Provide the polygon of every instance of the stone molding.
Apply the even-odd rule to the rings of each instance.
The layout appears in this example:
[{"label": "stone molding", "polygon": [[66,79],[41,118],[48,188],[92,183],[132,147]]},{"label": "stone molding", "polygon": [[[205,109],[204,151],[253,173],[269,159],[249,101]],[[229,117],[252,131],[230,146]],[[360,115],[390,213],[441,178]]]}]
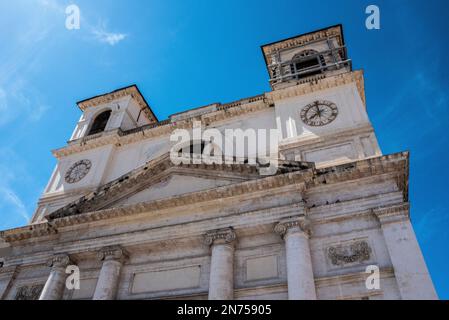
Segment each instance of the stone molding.
[{"label": "stone molding", "polygon": [[272,104],[277,100],[299,96],[351,83],[356,83],[357,89],[365,106],[365,97],[364,88],[363,71],[358,70],[317,80],[312,83],[306,83],[293,86],[287,88],[265,93],[261,99],[250,99],[245,103],[231,103],[218,106],[218,110],[195,117],[174,122],[166,121],[162,121],[160,126],[154,126],[147,128],[143,128],[131,134],[124,134],[119,131],[115,131],[107,134],[103,134],[93,139],[78,139],[81,141],[73,141],[67,146],[52,151],[53,155],[58,159],[74,153],[78,153],[105,145],[112,144],[121,146],[150,138],[169,134],[176,129],[187,129],[192,128],[192,121],[204,120],[204,122],[213,127],[214,123],[249,113],[271,108]]},{"label": "stone molding", "polygon": [[[348,139],[352,139],[357,135],[368,135],[375,132],[373,128],[370,124],[364,124],[350,129],[340,130],[336,130],[329,133],[318,136],[299,136],[292,138],[285,139],[279,143],[279,151],[284,152],[288,151],[292,149],[302,148],[306,148],[311,146],[315,147],[319,147],[321,145],[324,147],[334,145],[336,141],[347,141]],[[331,143],[328,141],[332,141]]]},{"label": "stone molding", "polygon": [[151,138],[169,134],[176,129],[191,129],[194,121],[202,121],[209,126],[213,125],[213,122],[217,122],[250,113],[270,108],[270,101],[267,97],[256,101],[250,101],[246,104],[226,105],[219,106],[217,111],[205,114],[195,117],[173,122],[167,121],[161,121],[160,125],[156,125],[148,127],[137,128],[132,133],[128,133],[118,130],[116,130],[96,136],[91,139],[87,139],[81,138],[71,142],[66,146],[52,151],[53,155],[58,159],[74,153],[84,152],[84,151],[110,144],[121,146]]},{"label": "stone molding", "polygon": [[279,100],[300,96],[312,93],[318,91],[324,90],[352,83],[355,83],[363,103],[366,108],[363,71],[361,70],[357,70],[340,74],[315,81],[316,82],[311,82],[276,90],[271,92],[267,93],[275,102]]},{"label": "stone molding", "polygon": [[[111,182],[104,185],[94,192],[92,192],[59,209],[47,216],[47,220],[53,220],[64,217],[78,215],[87,212],[93,212],[125,197],[150,185],[154,177],[175,166],[170,160],[168,153],[159,158],[151,161],[146,165],[131,172]],[[287,173],[271,176],[262,176],[262,178],[250,180],[235,184],[186,194],[172,197],[168,199],[157,200],[153,202],[152,208],[162,208],[156,205],[163,202],[167,207],[193,203],[202,202],[214,199],[227,197],[260,190],[288,185],[295,181],[295,183],[300,183],[310,179],[313,175],[313,165],[309,164],[309,167],[296,163],[298,165],[292,169],[280,167],[278,171],[286,171]],[[196,169],[210,168],[216,171],[222,170],[238,172],[241,174],[253,175],[257,174],[257,167],[246,164],[223,164],[219,165],[215,164],[211,165],[201,164],[196,164],[177,166],[178,167]],[[146,207],[146,203],[138,204],[142,209]]]},{"label": "stone molding", "polygon": [[271,65],[272,61],[271,55],[279,51],[288,49],[294,47],[303,46],[312,42],[320,40],[326,40],[333,37],[338,37],[338,43],[341,47],[343,45],[343,41],[342,32],[341,26],[337,25],[326,29],[313,32],[297,36],[289,39],[281,40],[271,44],[263,45],[262,50],[267,61],[267,65]]},{"label": "stone molding", "polygon": [[274,228],[274,232],[278,234],[284,239],[290,229],[294,229],[297,228],[309,237],[311,234],[311,224],[309,219],[308,219],[304,216],[299,216],[283,220],[276,224]]},{"label": "stone molding", "polygon": [[111,260],[123,262],[128,259],[129,256],[126,250],[120,246],[116,245],[112,246],[109,246],[101,248],[97,253],[97,256],[98,260],[103,261],[107,261]]},{"label": "stone molding", "polygon": [[403,204],[386,207],[381,207],[372,209],[372,213],[378,218],[379,222],[383,225],[391,223],[399,222],[404,221],[410,221],[409,207],[409,203],[405,203]]},{"label": "stone molding", "polygon": [[129,96],[138,104],[140,108],[151,122],[155,122],[157,120],[149,106],[145,101],[143,97],[135,85],[127,87],[108,93],[84,100],[77,103],[78,107],[83,111],[89,107],[95,107],[100,105],[107,104],[113,101]]},{"label": "stone molding", "polygon": [[[169,198],[139,204],[87,212],[79,212],[75,214],[62,216],[48,222],[44,222],[23,227],[7,230],[0,232],[0,237],[9,243],[26,239],[44,236],[49,234],[48,230],[56,234],[58,228],[68,226],[131,215],[149,211],[156,211],[205,202],[239,195],[292,185],[305,184],[307,190],[320,185],[324,185],[384,174],[402,175],[401,179],[405,179],[408,171],[408,153],[404,152],[391,155],[357,161],[346,164],[320,169],[313,171],[309,170],[292,172],[231,185]],[[405,198],[407,190],[402,190]],[[37,230],[47,230],[44,232],[37,232]]]},{"label": "stone molding", "polygon": [[206,245],[211,246],[215,244],[232,244],[235,242],[236,238],[236,234],[232,227],[227,228],[215,230],[208,232],[204,235],[204,240],[203,240]]},{"label": "stone molding", "polygon": [[0,236],[4,241],[9,242],[18,241],[24,239],[23,237],[19,236],[19,234],[12,231],[21,229],[26,230],[27,236],[24,238],[30,238],[46,236],[56,234],[57,232],[56,228],[51,224],[47,222],[42,222],[44,223],[39,223],[30,225],[25,227],[8,230],[4,231],[0,231]]}]

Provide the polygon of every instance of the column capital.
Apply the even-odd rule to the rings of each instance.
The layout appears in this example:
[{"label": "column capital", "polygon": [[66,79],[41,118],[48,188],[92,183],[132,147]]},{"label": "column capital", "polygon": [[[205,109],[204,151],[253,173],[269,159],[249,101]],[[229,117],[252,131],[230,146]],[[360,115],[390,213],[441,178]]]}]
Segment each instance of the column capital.
[{"label": "column capital", "polygon": [[204,243],[209,246],[213,245],[214,244],[229,244],[233,243],[236,239],[236,235],[233,229],[234,228],[229,227],[229,228],[215,230],[207,232],[204,236]]},{"label": "column capital", "polygon": [[58,254],[49,259],[48,263],[47,263],[49,267],[56,268],[64,268],[68,266],[69,264],[73,264],[75,262],[73,262],[68,254]]},{"label": "column capital", "polygon": [[127,259],[129,255],[125,249],[118,245],[112,245],[114,246],[109,246],[101,248],[97,253],[97,259],[101,261],[114,260],[122,262],[126,260]]},{"label": "column capital", "polygon": [[386,207],[380,207],[372,209],[372,213],[376,216],[382,225],[395,222],[406,221],[410,220],[409,211],[409,203],[405,203]]},{"label": "column capital", "polygon": [[283,239],[290,229],[298,229],[303,232],[309,237],[311,233],[310,222],[305,216],[298,216],[282,220],[279,223],[278,222],[274,228],[274,232],[278,234],[279,234]]}]

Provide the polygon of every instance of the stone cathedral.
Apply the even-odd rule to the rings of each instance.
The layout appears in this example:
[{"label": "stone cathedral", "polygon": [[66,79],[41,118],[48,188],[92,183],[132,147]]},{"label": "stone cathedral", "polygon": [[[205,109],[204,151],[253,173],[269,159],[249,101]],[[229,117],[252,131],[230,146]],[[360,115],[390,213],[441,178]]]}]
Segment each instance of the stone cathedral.
[{"label": "stone cathedral", "polygon": [[[78,102],[82,114],[66,146],[52,151],[57,163],[29,225],[0,232],[0,299],[22,300],[91,299],[374,299],[438,299],[410,221],[408,191],[409,157],[407,151],[383,156],[367,114],[363,71],[353,69],[344,40],[342,26],[337,25],[261,46],[272,91],[228,103],[215,103],[172,115],[166,120],[158,120],[136,85],[123,88]],[[194,123],[223,132],[227,129],[275,129],[279,132],[275,157],[279,163],[271,175],[260,175],[261,163],[237,157],[225,148],[223,155],[236,161],[207,163],[172,163],[170,151],[175,143],[170,137],[176,129],[190,130]],[[212,142],[200,139],[182,147],[182,155],[195,155],[195,150]],[[368,286],[367,278],[376,275],[379,285]]]}]

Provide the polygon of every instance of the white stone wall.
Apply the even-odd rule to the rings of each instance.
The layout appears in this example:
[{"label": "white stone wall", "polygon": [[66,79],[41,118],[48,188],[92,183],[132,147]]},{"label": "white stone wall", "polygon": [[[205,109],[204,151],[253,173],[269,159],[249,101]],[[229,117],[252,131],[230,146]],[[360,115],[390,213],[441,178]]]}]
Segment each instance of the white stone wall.
[{"label": "white stone wall", "polygon": [[[207,299],[210,283],[211,249],[202,240],[204,233],[211,229],[233,226],[237,235],[236,239],[233,266],[233,299],[287,299],[287,267],[285,243],[273,228],[278,221],[304,212],[300,194],[294,186],[269,191],[251,196],[243,194],[225,201],[156,212],[146,212],[129,217],[118,218],[61,228],[57,234],[13,245],[11,257],[5,262],[10,265],[19,263],[22,267],[7,290],[9,275],[0,271],[0,287],[6,295],[5,299],[14,299],[20,287],[44,284],[50,271],[46,263],[54,251],[69,253],[81,270],[81,291],[64,291],[64,299],[89,299],[93,297],[102,264],[96,257],[97,250],[104,246],[119,244],[128,251],[129,258],[123,262],[116,294],[116,299],[147,299],[172,298]],[[308,216],[311,222],[310,253],[317,299],[393,299],[436,298],[435,293],[416,241],[409,228],[404,228],[404,222],[391,222],[387,224],[373,212],[371,208],[388,207],[403,204],[403,194],[398,189],[394,175],[378,175],[370,178],[309,188],[303,196],[310,208]],[[329,247],[351,254],[351,246],[364,241],[369,249],[369,257],[357,259],[352,262],[332,261],[329,255]],[[368,290],[365,285],[367,264],[380,267],[381,282],[380,289]],[[409,239],[396,247],[397,238]],[[408,259],[401,258],[406,250]]]}]

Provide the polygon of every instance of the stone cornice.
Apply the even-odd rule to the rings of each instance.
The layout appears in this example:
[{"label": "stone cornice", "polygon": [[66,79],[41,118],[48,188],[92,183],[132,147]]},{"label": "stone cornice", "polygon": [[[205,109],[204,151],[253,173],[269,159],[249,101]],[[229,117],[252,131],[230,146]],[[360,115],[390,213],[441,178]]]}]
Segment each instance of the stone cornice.
[{"label": "stone cornice", "polygon": [[137,87],[138,86],[133,85],[128,87],[122,88],[109,93],[100,95],[95,97],[84,100],[77,103],[78,107],[83,111],[89,107],[95,107],[99,105],[106,104],[124,97],[129,96],[138,104],[140,108],[151,122],[157,122],[157,119],[153,113],[150,107],[147,103]]},{"label": "stone cornice", "polygon": [[344,44],[342,32],[342,29],[340,25],[335,26],[331,27],[321,30],[301,35],[262,46],[262,49],[267,65],[271,65],[272,62],[271,55],[279,51],[300,46],[306,45],[309,43],[320,40],[326,40],[333,37],[338,37],[338,46],[343,46]]},{"label": "stone cornice", "polygon": [[87,137],[71,142],[66,146],[52,151],[53,155],[58,159],[74,153],[77,153],[107,145],[112,144],[120,146],[140,141],[151,138],[168,135],[173,131],[177,129],[192,129],[193,125],[193,121],[203,121],[205,125],[213,125],[213,122],[217,122],[229,119],[249,113],[271,108],[270,100],[263,95],[256,98],[245,100],[245,103],[241,102],[237,102],[232,104],[220,105],[217,111],[186,119],[172,122],[170,121],[161,121],[159,125],[150,125],[134,129],[130,132],[124,132],[120,130],[115,130],[110,132],[106,132],[94,137]]},{"label": "stone cornice", "polygon": [[382,225],[398,222],[405,221],[409,221],[410,217],[409,210],[409,203],[404,203],[398,205],[385,207],[381,207],[372,209],[372,213],[377,217]]},{"label": "stone cornice", "polygon": [[409,155],[407,151],[399,153],[366,159],[339,165],[317,169],[316,170],[316,178],[306,185],[308,188],[324,184],[329,184],[341,181],[347,181],[379,174],[390,173],[395,174],[399,189],[403,191],[404,195],[404,201],[408,201],[408,183]]},{"label": "stone cornice", "polygon": [[284,151],[301,147],[309,145],[313,145],[315,146],[319,143],[326,143],[326,141],[330,141],[334,142],[339,139],[352,138],[356,135],[368,134],[374,132],[374,130],[371,124],[364,124],[353,128],[334,131],[330,133],[318,136],[312,135],[301,137],[297,137],[293,138],[285,139],[279,144],[279,150]]},{"label": "stone cornice", "polygon": [[120,216],[148,211],[160,210],[182,206],[192,205],[202,202],[212,201],[235,196],[268,190],[294,184],[298,185],[313,177],[313,173],[310,169],[305,172],[295,172],[244,182],[202,191],[195,192],[186,194],[139,204],[100,210],[98,211],[89,212],[87,217],[83,212],[77,213],[66,212],[66,215],[62,214],[53,218],[52,223],[57,226],[64,225],[65,220],[76,221],[79,223],[100,220],[108,216],[112,217],[116,216]]},{"label": "stone cornice", "polygon": [[[390,174],[404,178],[404,172],[408,170],[408,153],[404,152],[355,162],[348,164],[316,170],[312,169],[291,172],[216,188],[148,202],[88,212],[67,215],[56,218],[50,222],[46,222],[0,232],[0,237],[7,242],[12,242],[56,233],[58,228],[131,215],[145,212],[162,210],[208,202],[221,201],[225,198],[260,192],[264,190],[270,190],[291,185],[304,185],[306,189],[326,184],[326,185],[384,174]],[[405,195],[407,190],[403,190]],[[403,183],[402,187],[407,186]]]},{"label": "stone cornice", "polygon": [[18,267],[14,265],[12,266],[6,266],[0,267],[0,280],[2,280],[4,278],[12,276],[16,271]]},{"label": "stone cornice", "polygon": [[336,75],[311,82],[306,83],[288,87],[283,89],[279,89],[266,94],[275,102],[284,99],[309,94],[314,92],[328,89],[352,83],[356,84],[357,88],[364,105],[366,106],[364,84],[363,70],[358,70]]},{"label": "stone cornice", "polygon": [[130,133],[117,130],[103,133],[93,137],[87,137],[71,142],[66,146],[52,151],[53,155],[58,159],[76,153],[82,152],[103,146],[112,144],[117,146],[121,146],[152,138],[170,134],[174,129],[191,129],[193,125],[193,121],[202,121],[207,127],[214,127],[214,124],[240,116],[266,109],[272,107],[275,101],[279,100],[303,95],[355,82],[364,105],[365,101],[363,71],[359,70],[320,79],[274,91],[268,92],[262,95],[246,99],[240,100],[234,103],[219,105],[215,111],[179,121],[161,121],[160,124],[154,124],[134,129]]},{"label": "stone cornice", "polygon": [[[212,172],[218,172],[222,171],[233,172],[237,172],[248,179],[257,178],[258,171],[257,167],[246,164],[214,164],[210,165],[202,164],[183,164],[176,166],[170,159],[169,152],[157,158],[150,161],[144,165],[102,186],[97,190],[86,195],[56,211],[49,215],[50,220],[59,217],[76,214],[83,212],[97,210],[115,202],[129,195],[160,181],[163,177],[165,172],[169,175],[169,169],[173,168],[178,170],[183,168],[200,169],[208,169]],[[305,167],[300,166],[296,169],[307,168],[307,164],[304,163]],[[313,169],[313,165],[308,166]]]},{"label": "stone cornice", "polygon": [[0,231],[0,237],[6,242],[12,242],[26,239],[31,238],[52,235],[57,233],[57,229],[51,224],[47,222],[42,223],[34,224],[28,226],[2,231]]}]

